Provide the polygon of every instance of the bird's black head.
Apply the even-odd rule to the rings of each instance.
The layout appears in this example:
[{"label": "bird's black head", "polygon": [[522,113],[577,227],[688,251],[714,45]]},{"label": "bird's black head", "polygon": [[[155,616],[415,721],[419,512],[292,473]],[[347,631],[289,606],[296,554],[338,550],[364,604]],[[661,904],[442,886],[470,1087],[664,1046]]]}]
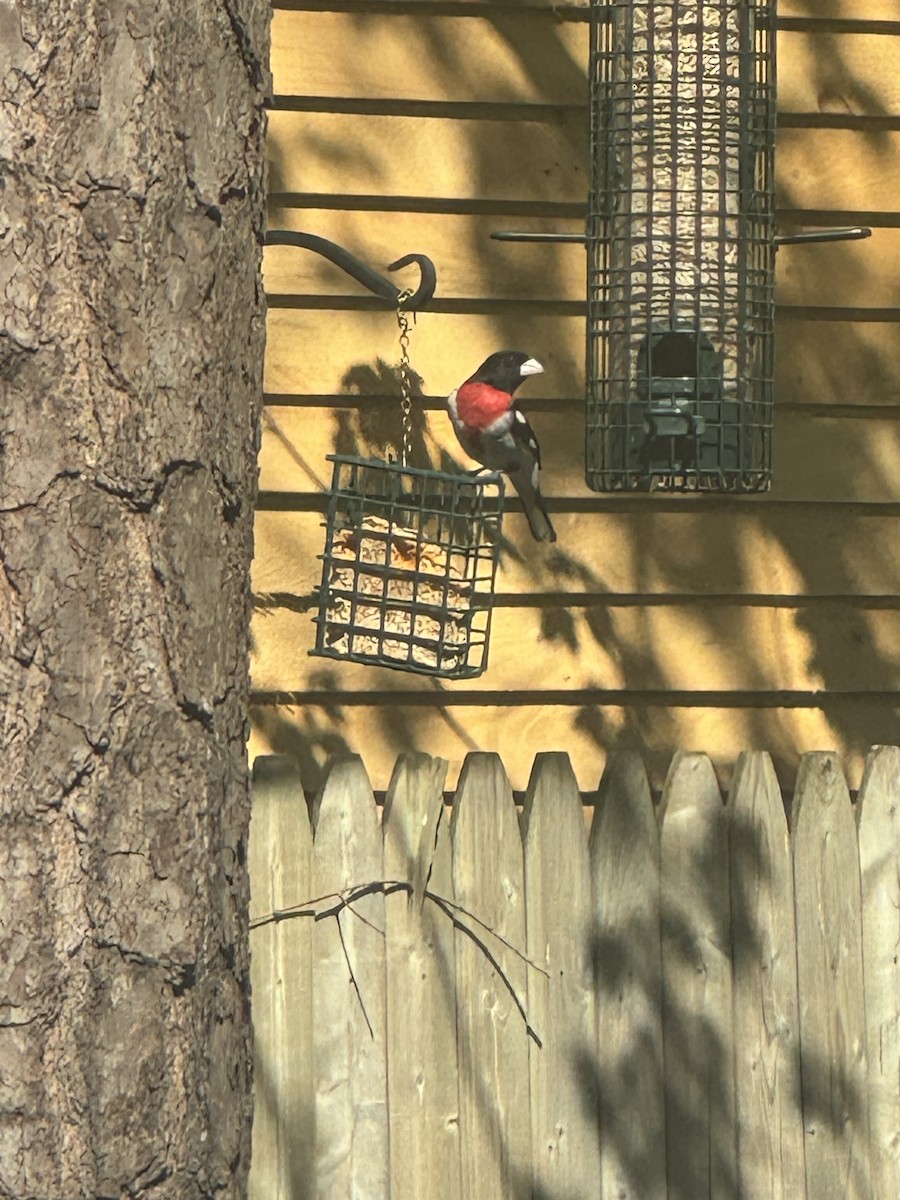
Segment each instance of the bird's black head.
[{"label": "bird's black head", "polygon": [[482,382],[512,395],[521,382],[530,375],[542,373],[543,367],[537,360],[522,352],[508,350],[495,353],[487,358],[467,382]]}]

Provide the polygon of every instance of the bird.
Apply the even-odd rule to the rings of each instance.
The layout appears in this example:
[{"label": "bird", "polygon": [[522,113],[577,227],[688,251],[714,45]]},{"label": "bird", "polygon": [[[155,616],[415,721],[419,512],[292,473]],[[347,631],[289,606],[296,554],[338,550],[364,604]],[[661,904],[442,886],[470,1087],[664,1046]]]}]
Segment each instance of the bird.
[{"label": "bird", "polygon": [[490,355],[477,370],[447,397],[447,409],[460,444],[468,455],[488,469],[505,472],[521,499],[532,534],[536,540],[553,542],[557,539],[539,487],[540,448],[533,430],[513,397],[517,388],[527,377],[543,372],[543,366],[536,359],[521,351],[505,350]]}]

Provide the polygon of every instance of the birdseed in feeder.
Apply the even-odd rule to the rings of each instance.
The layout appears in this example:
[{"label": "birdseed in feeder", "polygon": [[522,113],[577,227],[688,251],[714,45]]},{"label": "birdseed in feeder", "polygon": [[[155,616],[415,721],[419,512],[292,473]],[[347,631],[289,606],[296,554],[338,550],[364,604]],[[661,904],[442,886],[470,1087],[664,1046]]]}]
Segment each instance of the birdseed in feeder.
[{"label": "birdseed in feeder", "polygon": [[414,529],[391,526],[381,517],[366,516],[360,528],[338,529],[332,545],[332,564],[327,583],[328,593],[325,633],[326,646],[343,656],[362,656],[437,669],[453,669],[468,650],[472,587],[447,549],[433,542],[420,541]]}]

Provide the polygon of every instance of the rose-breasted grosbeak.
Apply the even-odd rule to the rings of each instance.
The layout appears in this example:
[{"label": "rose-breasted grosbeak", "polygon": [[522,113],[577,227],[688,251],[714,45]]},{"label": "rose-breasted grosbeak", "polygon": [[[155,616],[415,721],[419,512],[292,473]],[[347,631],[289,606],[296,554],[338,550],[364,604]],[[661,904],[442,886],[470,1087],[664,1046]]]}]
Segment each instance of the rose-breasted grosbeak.
[{"label": "rose-breasted grosbeak", "polygon": [[506,473],[520,497],[533,535],[538,541],[557,540],[539,488],[540,449],[533,431],[514,399],[514,393],[525,377],[543,372],[542,364],[523,352],[503,351],[491,355],[469,378],[447,397],[447,406],[457,437],[467,454],[485,467]]}]

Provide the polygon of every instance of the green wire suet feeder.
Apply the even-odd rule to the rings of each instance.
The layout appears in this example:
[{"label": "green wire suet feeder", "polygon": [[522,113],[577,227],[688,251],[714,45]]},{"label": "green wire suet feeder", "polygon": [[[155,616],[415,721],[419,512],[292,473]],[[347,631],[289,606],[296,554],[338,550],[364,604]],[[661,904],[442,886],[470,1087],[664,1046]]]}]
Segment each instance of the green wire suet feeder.
[{"label": "green wire suet feeder", "polygon": [[396,311],[400,333],[403,432],[399,463],[348,455],[328,455],[333,465],[332,485],[327,500],[322,580],[318,593],[314,655],[451,679],[472,679],[487,668],[490,626],[501,539],[504,488],[502,478],[496,473],[451,473],[409,466],[411,439],[411,372],[408,353],[410,314],[427,306],[436,288],[436,271],[425,255],[410,254],[390,265],[390,270],[417,263],[422,277],[415,292],[404,292],[338,245],[316,235],[292,231],[272,231],[266,235],[266,244],[299,246],[326,257]]},{"label": "green wire suet feeder", "polygon": [[328,502],[322,579],[319,595],[315,655],[393,668],[450,679],[474,678],[486,669],[502,516],[503,482],[499,475],[458,475],[350,456],[333,455],[333,480]]}]

